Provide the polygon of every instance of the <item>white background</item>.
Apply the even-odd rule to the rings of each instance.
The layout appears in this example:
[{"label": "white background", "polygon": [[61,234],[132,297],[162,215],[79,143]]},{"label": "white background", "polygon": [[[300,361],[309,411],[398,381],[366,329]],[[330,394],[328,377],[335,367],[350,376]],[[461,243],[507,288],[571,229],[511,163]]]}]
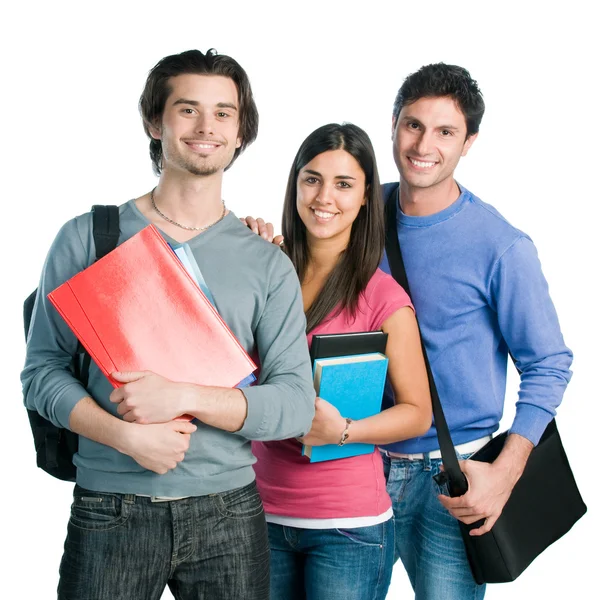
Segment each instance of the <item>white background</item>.
[{"label": "white background", "polygon": [[[261,118],[258,140],[226,175],[224,198],[237,215],[256,214],[278,223],[287,173],[300,142],[316,127],[331,121],[352,121],[372,136],[384,182],[398,177],[391,156],[390,126],[393,98],[404,77],[424,64],[440,61],[465,66],[482,87],[487,107],[478,141],[458,168],[457,179],[502,212],[514,224],[529,233],[537,245],[566,340],[575,353],[574,375],[559,413],[560,430],[589,512],[567,536],[544,553],[515,583],[489,587],[487,598],[595,598],[599,501],[596,496],[598,397],[598,311],[596,302],[598,189],[598,44],[589,2],[552,3],[422,2],[370,2],[240,3],[226,2],[31,2],[3,11],[1,40],[2,196],[2,339],[3,423],[1,441],[2,552],[0,598],[53,599],[69,510],[71,485],[56,481],[37,469],[18,378],[24,357],[21,311],[22,301],[35,286],[49,245],[63,222],[99,203],[120,203],[147,192],[155,183],[136,105],[149,69],[163,56],[192,48],[214,48],[239,60],[250,76]],[[396,565],[389,598],[411,598],[411,592],[401,565]],[[503,428],[508,426],[513,415],[517,383],[511,376]]]}]

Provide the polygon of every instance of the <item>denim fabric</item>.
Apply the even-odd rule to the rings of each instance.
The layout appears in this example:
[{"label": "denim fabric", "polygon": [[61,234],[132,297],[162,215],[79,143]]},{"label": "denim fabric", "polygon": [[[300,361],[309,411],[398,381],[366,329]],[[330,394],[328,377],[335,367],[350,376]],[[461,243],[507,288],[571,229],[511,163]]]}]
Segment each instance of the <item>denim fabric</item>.
[{"label": "denim fabric", "polygon": [[[383,456],[388,492],[392,500],[395,520],[395,560],[401,558],[415,592],[415,600],[482,600],[485,594],[485,585],[478,586],[473,579],[457,522],[440,503],[437,497],[440,493],[447,495],[446,489],[437,485],[432,477],[440,472],[441,459],[430,459],[426,453],[424,460],[411,460]],[[462,455],[460,459],[466,459],[470,455]]]},{"label": "denim fabric", "polygon": [[152,502],[150,498],[121,494],[92,492],[75,485],[67,537],[61,565],[58,592],[59,600],[159,600],[167,584],[176,600],[229,600],[236,599],[269,600],[269,552],[267,531],[262,504],[254,483],[247,486],[226,492],[165,502]]},{"label": "denim fabric", "polygon": [[306,529],[268,524],[271,553],[271,600],[384,600],[391,580],[393,561],[393,518],[383,523],[372,526],[347,529]]}]

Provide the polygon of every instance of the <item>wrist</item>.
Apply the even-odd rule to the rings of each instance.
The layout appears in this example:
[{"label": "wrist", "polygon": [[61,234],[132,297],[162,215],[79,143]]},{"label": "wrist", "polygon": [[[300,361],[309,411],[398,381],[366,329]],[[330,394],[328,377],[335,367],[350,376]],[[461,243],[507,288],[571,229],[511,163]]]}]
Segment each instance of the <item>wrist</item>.
[{"label": "wrist", "polygon": [[190,414],[202,421],[209,419],[212,413],[212,401],[214,398],[214,394],[207,393],[210,388],[202,386],[190,384],[184,384],[184,391],[182,395],[182,414]]},{"label": "wrist", "polygon": [[128,456],[131,456],[136,446],[135,440],[138,428],[143,426],[136,423],[131,423],[123,420],[119,420],[119,423],[116,429],[116,433],[114,447],[119,452]]},{"label": "wrist", "polygon": [[350,434],[350,429],[353,422],[351,418],[343,418],[344,422],[344,428],[338,440],[338,445],[341,446],[345,445],[348,441]]},{"label": "wrist", "polygon": [[508,436],[503,449],[498,457],[492,464],[493,469],[497,472],[502,473],[506,479],[513,487],[521,476],[523,472],[529,456],[534,445],[527,439],[517,434],[512,434]]},{"label": "wrist", "polygon": [[180,386],[178,416],[185,414],[191,414],[198,417],[197,412],[198,413],[201,407],[200,397],[201,395],[201,387],[186,383],[181,383]]}]

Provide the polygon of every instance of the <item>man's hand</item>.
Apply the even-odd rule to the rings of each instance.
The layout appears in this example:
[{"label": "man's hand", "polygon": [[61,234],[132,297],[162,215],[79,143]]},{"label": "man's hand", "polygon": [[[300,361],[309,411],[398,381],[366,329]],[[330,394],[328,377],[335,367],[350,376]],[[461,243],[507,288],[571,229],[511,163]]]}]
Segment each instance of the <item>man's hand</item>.
[{"label": "man's hand", "polygon": [[253,231],[254,233],[259,235],[267,241],[282,246],[284,239],[282,235],[274,236],[274,228],[273,224],[269,222],[267,224],[262,218],[254,219],[251,215],[244,218],[240,218],[240,221]]},{"label": "man's hand", "polygon": [[111,392],[110,401],[119,405],[117,411],[125,421],[142,424],[159,423],[165,423],[183,415],[186,411],[183,407],[186,397],[187,385],[173,382],[163,377],[148,371],[142,372],[116,372],[111,375],[115,380],[125,384]]},{"label": "man's hand", "polygon": [[346,426],[345,418],[341,416],[337,408],[325,400],[317,397],[315,401],[315,414],[310,431],[303,438],[298,438],[300,442],[306,445],[317,446],[328,444],[335,444],[339,443]]},{"label": "man's hand", "polygon": [[484,525],[470,531],[470,535],[475,536],[482,535],[490,531],[499,517],[515,485],[522,473],[533,446],[530,441],[516,434],[510,434],[500,455],[492,464],[476,461],[459,461],[460,468],[465,474],[467,478],[469,489],[463,496],[452,498],[442,495],[437,496],[441,503],[456,518],[466,524],[471,524],[480,520],[485,519]]},{"label": "man's hand", "polygon": [[452,498],[442,495],[437,496],[440,501],[454,517],[467,524],[471,524],[485,518],[483,526],[470,532],[470,535],[481,535],[490,531],[501,513],[512,491],[514,485],[506,472],[499,472],[492,464],[468,460],[459,462],[461,469],[466,475],[469,487],[468,491],[462,496]]},{"label": "man's hand", "polygon": [[196,431],[197,427],[191,423],[184,421],[173,421],[168,423],[145,425],[132,424],[128,426],[127,433],[123,438],[120,451],[134,459],[138,464],[147,469],[162,475],[173,469],[183,460],[190,443],[190,434]]}]

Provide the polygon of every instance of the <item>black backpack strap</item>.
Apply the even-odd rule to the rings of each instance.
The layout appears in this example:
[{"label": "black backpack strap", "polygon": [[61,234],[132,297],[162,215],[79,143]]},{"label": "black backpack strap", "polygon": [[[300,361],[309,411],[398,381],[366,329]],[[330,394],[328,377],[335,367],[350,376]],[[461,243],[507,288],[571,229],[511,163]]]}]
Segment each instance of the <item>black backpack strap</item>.
[{"label": "black backpack strap", "polygon": [[119,220],[119,210],[117,206],[111,205],[95,205],[92,207],[93,219],[93,233],[97,260],[103,257],[110,252],[115,249],[118,243],[120,233]]},{"label": "black backpack strap", "polygon": [[[94,205],[92,208],[93,220],[93,233],[96,255],[96,260],[100,259],[116,248],[120,235],[119,214],[119,210],[118,206],[112,205]],[[84,386],[87,387],[89,375],[89,370],[91,362],[91,356],[85,351],[77,376]]]},{"label": "black backpack strap", "polygon": [[24,303],[23,308],[23,316],[25,337],[25,341],[27,341],[33,310],[35,304],[35,300],[37,295],[37,288],[28,296]]},{"label": "black backpack strap", "polygon": [[[465,494],[468,488],[466,477],[460,469],[443,410],[439,397],[422,336],[421,341],[426,368],[429,381],[434,419],[444,467],[443,477],[437,476],[439,484],[446,480],[451,496],[459,496]],[[391,191],[386,203],[386,240],[385,244],[388,261],[392,275],[397,282],[401,285],[410,296],[410,290],[398,238],[397,225],[397,213],[400,195],[397,188]]]}]

